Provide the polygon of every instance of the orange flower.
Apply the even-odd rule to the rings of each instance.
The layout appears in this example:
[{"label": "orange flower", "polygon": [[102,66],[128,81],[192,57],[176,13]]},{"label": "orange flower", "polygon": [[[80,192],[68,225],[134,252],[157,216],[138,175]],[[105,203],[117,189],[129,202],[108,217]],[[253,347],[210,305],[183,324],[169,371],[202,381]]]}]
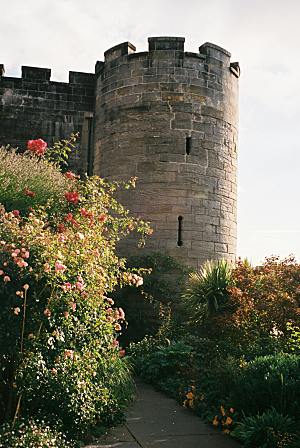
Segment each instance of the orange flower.
[{"label": "orange flower", "polygon": [[213,420],[212,424],[214,425],[212,426],[218,426],[219,424],[218,416],[216,415]]},{"label": "orange flower", "polygon": [[225,423],[227,425],[231,425],[233,421],[231,417],[227,417]]}]

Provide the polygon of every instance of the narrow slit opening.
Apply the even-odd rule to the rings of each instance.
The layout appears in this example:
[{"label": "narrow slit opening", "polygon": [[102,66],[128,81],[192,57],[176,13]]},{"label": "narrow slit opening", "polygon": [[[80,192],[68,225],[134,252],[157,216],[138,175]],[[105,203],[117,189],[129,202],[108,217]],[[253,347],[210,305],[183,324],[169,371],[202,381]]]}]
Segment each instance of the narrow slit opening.
[{"label": "narrow slit opening", "polygon": [[179,247],[183,245],[182,236],[182,224],[183,218],[184,217],[180,216],[178,218],[178,235],[177,244]]},{"label": "narrow slit opening", "polygon": [[190,155],[192,148],[192,137],[188,136],[186,138],[186,154],[189,155]]}]

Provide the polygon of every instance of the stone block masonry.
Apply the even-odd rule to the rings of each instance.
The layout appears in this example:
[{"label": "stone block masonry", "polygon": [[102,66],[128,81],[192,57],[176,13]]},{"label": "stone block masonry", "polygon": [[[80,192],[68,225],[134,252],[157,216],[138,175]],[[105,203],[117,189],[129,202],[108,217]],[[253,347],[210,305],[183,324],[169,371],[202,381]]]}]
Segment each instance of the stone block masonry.
[{"label": "stone block masonry", "polygon": [[[239,64],[230,60],[230,53],[217,45],[205,43],[194,53],[184,51],[184,37],[150,37],[148,52],[137,52],[133,44],[126,42],[115,46],[105,52],[103,61],[96,62],[95,74],[70,72],[69,83],[50,81],[51,69],[22,67],[22,78],[4,77],[4,66],[0,64],[0,144],[24,147],[28,139],[41,137],[49,143],[69,136],[71,132],[80,132],[81,136],[77,151],[71,162],[71,168],[79,172],[93,173],[111,180],[126,180],[135,175],[138,179],[136,190],[122,194],[120,200],[135,214],[151,222],[154,232],[146,246],[146,251],[160,251],[171,255],[196,268],[208,259],[235,259],[236,235],[236,186]],[[138,251],[136,237],[126,238],[119,250],[127,256]]]},{"label": "stone block masonry", "polygon": [[[14,147],[25,148],[28,139],[42,138],[50,145],[54,142],[64,138],[68,138],[72,132],[79,132],[83,137],[88,133],[86,129],[90,124],[89,118],[93,116],[94,106],[94,93],[95,75],[76,72],[69,72],[69,83],[50,81],[51,69],[22,66],[22,78],[4,77],[4,67],[1,74],[1,65],[0,67],[0,146],[9,144]],[[73,169],[79,172],[88,172],[88,147],[89,143],[86,138],[78,142],[78,147],[71,159]]]},{"label": "stone block masonry", "polygon": [[[94,172],[111,180],[124,180],[131,176],[138,176],[137,190],[122,195],[121,199],[132,212],[150,221],[154,232],[145,249],[165,252],[196,268],[206,260],[224,258],[231,260],[235,258],[236,244],[236,177],[239,65],[230,61],[230,53],[218,46],[208,43],[200,46],[198,53],[184,52],[184,37],[153,37],[149,39],[149,52],[136,53],[134,45],[128,42],[120,44],[105,52],[105,62],[98,65],[96,88],[94,144]],[[136,251],[136,241],[128,238],[121,248],[126,253]]]}]

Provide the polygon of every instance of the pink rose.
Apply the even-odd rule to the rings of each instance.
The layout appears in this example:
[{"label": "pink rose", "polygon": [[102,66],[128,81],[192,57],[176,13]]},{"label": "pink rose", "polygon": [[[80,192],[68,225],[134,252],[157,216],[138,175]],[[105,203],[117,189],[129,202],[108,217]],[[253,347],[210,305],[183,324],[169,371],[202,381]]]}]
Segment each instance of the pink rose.
[{"label": "pink rose", "polygon": [[70,282],[65,282],[62,286],[63,291],[66,292],[72,289],[72,286]]},{"label": "pink rose", "polygon": [[118,319],[123,320],[125,319],[125,313],[123,309],[122,308],[118,308]]},{"label": "pink rose", "polygon": [[76,282],[75,285],[76,289],[79,289],[77,290],[82,291],[84,288],[85,287],[83,283],[81,282]]},{"label": "pink rose", "polygon": [[59,272],[63,273],[66,269],[67,267],[59,261],[56,261],[55,264],[55,272],[57,273],[61,273]]}]

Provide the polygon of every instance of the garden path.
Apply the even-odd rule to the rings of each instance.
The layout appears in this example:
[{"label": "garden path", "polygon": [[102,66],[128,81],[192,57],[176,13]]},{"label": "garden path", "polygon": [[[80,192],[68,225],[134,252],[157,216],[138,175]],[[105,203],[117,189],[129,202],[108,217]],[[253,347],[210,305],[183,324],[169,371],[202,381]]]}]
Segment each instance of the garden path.
[{"label": "garden path", "polygon": [[137,389],[136,400],[128,410],[125,424],[114,429],[106,436],[101,438],[96,444],[90,445],[86,448],[199,448],[237,448],[241,446],[229,437],[225,436],[218,432],[211,426],[205,424],[194,414],[163,394],[156,391],[150,386],[137,381]]}]

